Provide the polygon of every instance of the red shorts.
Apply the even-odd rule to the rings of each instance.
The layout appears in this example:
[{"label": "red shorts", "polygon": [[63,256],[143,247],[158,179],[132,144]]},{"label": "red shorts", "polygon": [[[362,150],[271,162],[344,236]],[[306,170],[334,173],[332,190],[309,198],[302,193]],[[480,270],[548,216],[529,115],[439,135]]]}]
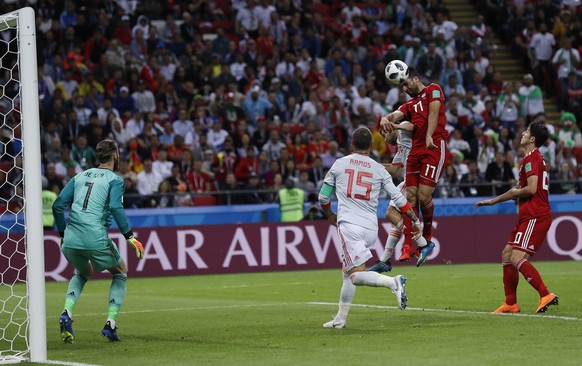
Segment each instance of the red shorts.
[{"label": "red shorts", "polygon": [[406,187],[416,187],[420,184],[432,187],[436,186],[443,172],[443,168],[447,149],[445,141],[441,140],[434,143],[439,147],[435,150],[429,150],[428,148],[416,149],[418,150],[412,149],[410,154],[407,159],[406,164]]},{"label": "red shorts", "polygon": [[508,238],[508,244],[512,245],[513,249],[528,253],[532,256],[538,251],[546,236],[552,222],[552,215],[546,215],[540,217],[522,220],[514,228]]}]

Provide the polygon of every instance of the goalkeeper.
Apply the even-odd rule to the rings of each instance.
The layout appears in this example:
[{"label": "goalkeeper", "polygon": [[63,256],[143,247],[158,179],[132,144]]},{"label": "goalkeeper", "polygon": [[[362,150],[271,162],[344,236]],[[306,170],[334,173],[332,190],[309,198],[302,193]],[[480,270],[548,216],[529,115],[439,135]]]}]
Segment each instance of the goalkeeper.
[{"label": "goalkeeper", "polygon": [[[65,343],[72,343],[74,339],[72,324],[73,311],[86,283],[94,271],[108,270],[113,275],[109,295],[107,321],[101,333],[111,341],[120,341],[117,333],[116,320],[126,292],[127,269],[117,247],[108,236],[108,229],[113,218],[129,244],[134,248],[139,259],[143,258],[144,252],[142,244],[134,238],[122,205],[122,198],[124,191],[124,180],[114,173],[118,166],[119,158],[118,147],[114,141],[107,139],[100,142],[96,148],[96,154],[100,164],[98,168],[91,168],[78,174],[70,180],[53,205],[53,212],[58,230],[61,237],[61,250],[66,259],[76,268],[76,273],[69,283],[63,312],[59,319],[61,335]],[[68,225],[65,221],[64,210],[71,205]]]}]

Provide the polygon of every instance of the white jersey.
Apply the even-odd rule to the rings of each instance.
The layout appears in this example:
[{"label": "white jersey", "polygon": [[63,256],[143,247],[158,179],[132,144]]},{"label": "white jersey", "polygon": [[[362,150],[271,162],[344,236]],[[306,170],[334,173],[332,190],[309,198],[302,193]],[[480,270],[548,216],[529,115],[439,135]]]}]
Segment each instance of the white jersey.
[{"label": "white jersey", "polygon": [[379,194],[381,189],[385,190],[398,207],[404,207],[407,203],[406,199],[395,186],[390,175],[383,166],[366,155],[358,154],[351,154],[336,161],[326,175],[324,183],[335,188],[338,204],[337,223],[345,222],[373,230],[378,230],[377,210]]},{"label": "white jersey", "polygon": [[[402,130],[398,130],[397,145],[398,146],[397,151],[393,159],[392,164],[399,165],[403,167],[403,171],[402,176],[405,177],[406,175],[406,162],[412,146],[412,131]],[[404,121],[399,124],[411,124],[408,121]]]}]

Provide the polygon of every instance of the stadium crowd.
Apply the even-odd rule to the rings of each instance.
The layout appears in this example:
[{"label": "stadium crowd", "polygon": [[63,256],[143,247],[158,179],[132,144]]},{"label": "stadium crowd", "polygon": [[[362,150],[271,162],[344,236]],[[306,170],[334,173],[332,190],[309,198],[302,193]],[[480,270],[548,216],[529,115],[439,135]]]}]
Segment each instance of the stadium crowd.
[{"label": "stadium crowd", "polygon": [[[582,138],[580,132],[582,96],[582,20],[581,7],[549,0],[509,2],[492,0],[478,4],[529,70],[518,83],[507,82],[487,57],[495,50],[490,27],[479,14],[470,27],[458,26],[440,0],[361,1],[315,0],[194,0],[141,1],[137,0],[3,1],[1,14],[31,3],[37,14],[38,68],[44,184],[57,194],[72,176],[96,164],[95,145],[107,136],[118,142],[123,158],[118,171],[126,183],[125,207],[166,207],[211,204],[272,202],[288,177],[309,194],[317,191],[326,172],[337,158],[349,153],[348,135],[361,124],[373,130],[373,157],[381,162],[390,162],[396,148],[386,143],[376,128],[380,117],[399,107],[409,96],[387,82],[383,71],[388,61],[398,58],[415,67],[427,81],[440,84],[446,96],[450,155],[440,184],[435,192],[440,198],[498,194],[514,184],[523,152],[518,145],[521,133],[533,119],[545,118],[543,98],[556,96],[562,113],[560,120],[548,121],[553,136],[542,150],[551,176],[551,193],[574,193],[582,191]],[[17,71],[8,64],[14,61],[14,31],[0,32],[3,95],[0,104],[3,119],[0,182],[0,194],[7,207],[22,179],[21,167],[19,119],[11,111],[17,91]],[[501,15],[514,21],[494,22]]]}]

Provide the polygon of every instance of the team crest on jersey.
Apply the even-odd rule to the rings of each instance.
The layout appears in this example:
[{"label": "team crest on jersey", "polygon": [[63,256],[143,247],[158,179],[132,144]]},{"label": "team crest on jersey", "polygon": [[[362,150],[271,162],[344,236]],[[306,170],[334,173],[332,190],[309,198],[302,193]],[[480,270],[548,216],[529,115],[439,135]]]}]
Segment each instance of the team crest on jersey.
[{"label": "team crest on jersey", "polygon": [[422,99],[425,99],[426,98],[426,94],[424,92],[421,96]]}]

